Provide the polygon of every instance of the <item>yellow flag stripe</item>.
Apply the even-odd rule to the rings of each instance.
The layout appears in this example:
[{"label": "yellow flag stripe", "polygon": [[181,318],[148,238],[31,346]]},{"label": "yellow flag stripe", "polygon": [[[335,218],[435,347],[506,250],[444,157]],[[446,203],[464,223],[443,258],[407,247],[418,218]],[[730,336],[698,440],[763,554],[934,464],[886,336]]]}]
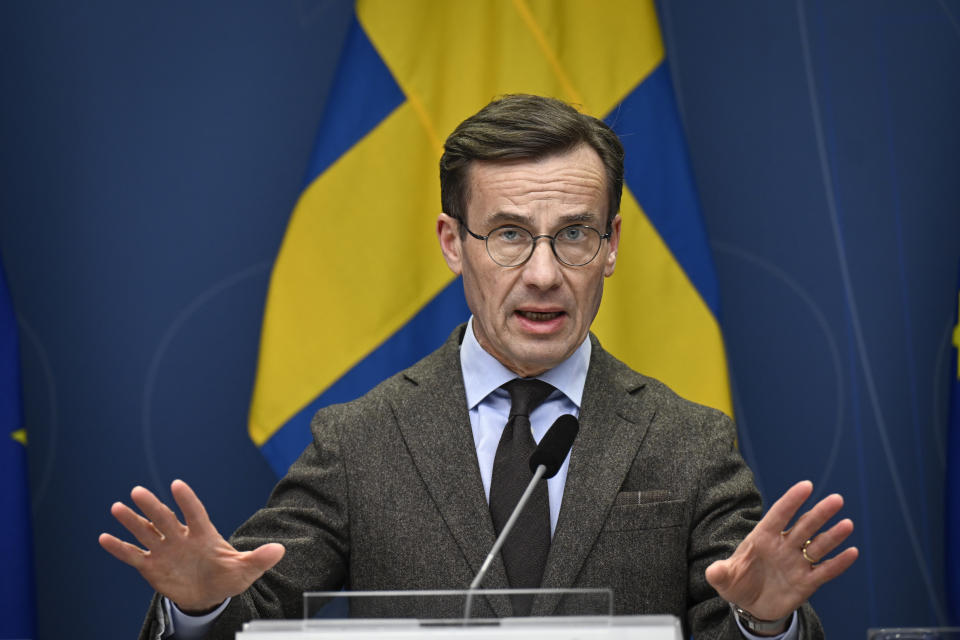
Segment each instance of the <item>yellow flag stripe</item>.
[{"label": "yellow flag stripe", "polygon": [[599,5],[595,2],[557,2],[553,0],[525,0],[540,30],[545,36],[576,91],[581,97],[579,101],[584,111],[598,117],[603,117],[654,70],[663,62],[664,52],[653,1],[609,0]]},{"label": "yellow flag stripe", "polygon": [[250,417],[250,436],[260,446],[283,423],[402,326],[454,278],[442,261],[429,219],[440,207],[424,211],[424,202],[439,203],[439,189],[435,174],[421,168],[436,165],[436,156],[411,106],[406,102],[319,177],[303,193],[292,217],[271,278],[258,372],[258,382]]},{"label": "yellow flag stripe", "polygon": [[568,101],[579,105],[583,105],[583,99],[579,92],[575,89],[566,72],[560,62],[553,48],[548,42],[542,30],[524,0],[514,0],[514,5],[519,15],[530,31],[533,37],[553,71]]},{"label": "yellow flag stripe", "polygon": [[725,354],[719,326],[711,311],[639,206],[629,190],[625,189],[623,198],[621,244],[615,274],[607,280],[603,301],[593,329],[605,347],[637,370],[664,381],[683,396],[732,414]]}]

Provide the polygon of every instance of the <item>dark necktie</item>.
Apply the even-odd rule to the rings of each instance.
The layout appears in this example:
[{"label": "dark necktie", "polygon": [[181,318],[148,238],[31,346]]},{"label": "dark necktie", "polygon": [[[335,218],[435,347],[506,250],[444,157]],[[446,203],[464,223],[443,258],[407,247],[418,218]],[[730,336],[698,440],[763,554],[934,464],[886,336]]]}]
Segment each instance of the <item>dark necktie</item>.
[{"label": "dark necktie", "polygon": [[[554,388],[548,383],[538,380],[514,379],[503,386],[511,395],[511,411],[497,448],[493,467],[490,495],[490,509],[495,530],[498,536],[533,476],[529,468],[529,459],[536,447],[532,434],[529,414],[544,401]],[[540,586],[551,541],[548,494],[546,482],[539,482],[503,545],[501,551],[510,587],[518,589],[532,589]],[[532,604],[532,596],[512,596],[514,615],[528,615]]]}]

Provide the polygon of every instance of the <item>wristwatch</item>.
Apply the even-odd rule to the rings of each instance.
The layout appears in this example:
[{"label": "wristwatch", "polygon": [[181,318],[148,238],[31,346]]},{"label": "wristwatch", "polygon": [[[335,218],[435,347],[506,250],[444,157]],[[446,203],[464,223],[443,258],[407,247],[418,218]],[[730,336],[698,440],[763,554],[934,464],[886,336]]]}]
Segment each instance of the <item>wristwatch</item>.
[{"label": "wristwatch", "polygon": [[792,612],[781,618],[776,620],[766,620],[757,618],[750,613],[731,602],[729,604],[731,609],[744,627],[750,632],[756,634],[770,634],[783,633],[786,629],[783,628],[784,624],[793,614]]}]

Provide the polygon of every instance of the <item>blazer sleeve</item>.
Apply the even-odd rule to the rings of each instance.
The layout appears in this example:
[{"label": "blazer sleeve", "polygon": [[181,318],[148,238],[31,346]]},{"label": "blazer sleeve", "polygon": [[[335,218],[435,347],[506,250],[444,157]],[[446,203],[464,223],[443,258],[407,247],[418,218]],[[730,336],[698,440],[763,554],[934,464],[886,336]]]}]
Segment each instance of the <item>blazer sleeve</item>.
[{"label": "blazer sleeve", "polygon": [[[281,542],[287,550],[281,561],[243,593],[233,598],[225,610],[212,624],[206,638],[216,640],[232,640],[246,621],[259,618],[298,618],[303,616],[303,592],[308,591],[326,591],[340,589],[345,580],[349,550],[347,483],[340,448],[340,437],[336,419],[324,419],[325,412],[319,412],[312,424],[314,439],[274,489],[265,507],[259,510],[231,536],[230,541],[238,550],[250,550],[269,542]],[[140,635],[140,640],[158,640],[169,626],[158,596],[154,596]]]},{"label": "blazer sleeve", "polygon": [[[752,474],[739,452],[736,442],[736,431],[733,422],[721,412],[710,410],[705,417],[702,433],[704,446],[699,449],[701,472],[694,500],[693,529],[689,540],[688,583],[692,604],[688,611],[688,625],[696,639],[744,638],[728,605],[706,581],[705,570],[712,562],[729,557],[738,544],[754,527],[762,515],[761,499],[754,483]],[[815,640],[823,638],[823,630],[819,620],[809,604],[804,604],[799,611],[800,639]]]},{"label": "blazer sleeve", "polygon": [[162,604],[162,598],[159,594],[155,593],[148,608],[147,614],[139,636],[139,640],[160,640],[169,635],[170,621]]}]

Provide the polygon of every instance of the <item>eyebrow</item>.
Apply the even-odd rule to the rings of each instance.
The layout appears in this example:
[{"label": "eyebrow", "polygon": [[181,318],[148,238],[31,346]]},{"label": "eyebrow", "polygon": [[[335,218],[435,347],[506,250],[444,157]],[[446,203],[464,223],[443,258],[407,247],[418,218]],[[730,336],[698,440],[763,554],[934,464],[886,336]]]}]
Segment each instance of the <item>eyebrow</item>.
[{"label": "eyebrow", "polygon": [[[497,226],[508,224],[515,224],[519,226],[532,226],[530,217],[525,215],[500,211],[493,214],[488,218],[487,222],[492,225]],[[589,212],[583,212],[581,213],[563,214],[556,219],[556,223],[560,227],[577,224],[599,223],[597,214]]]}]

